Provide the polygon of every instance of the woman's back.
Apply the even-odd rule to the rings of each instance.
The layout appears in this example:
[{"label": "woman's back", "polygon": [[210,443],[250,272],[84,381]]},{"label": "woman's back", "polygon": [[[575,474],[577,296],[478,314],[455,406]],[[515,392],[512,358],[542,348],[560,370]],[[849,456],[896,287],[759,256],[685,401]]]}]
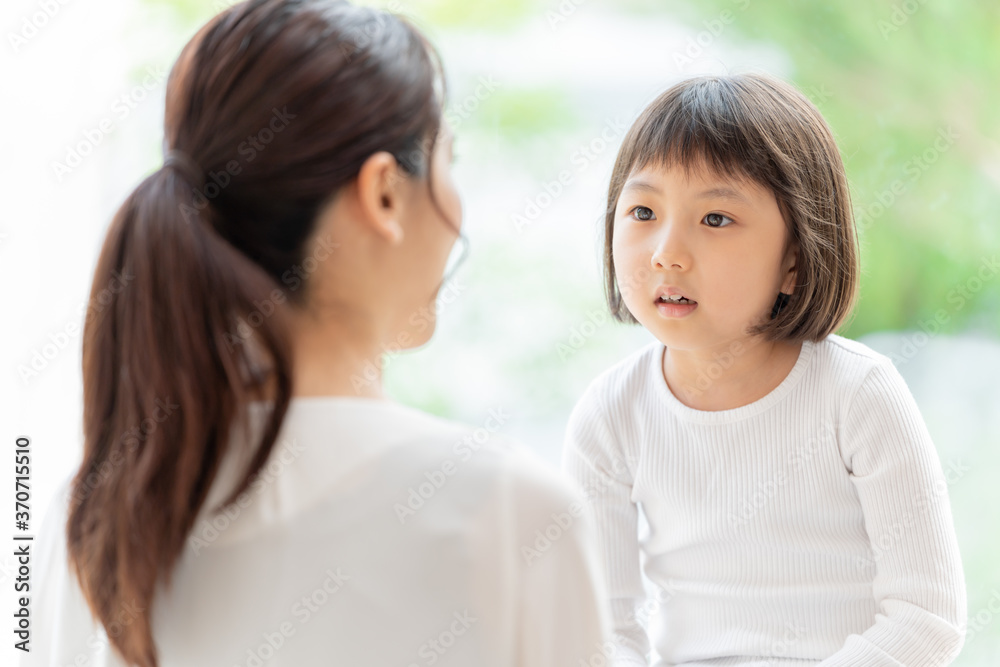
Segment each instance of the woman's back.
[{"label": "woman's back", "polygon": [[[31,664],[240,665],[576,664],[600,649],[602,623],[589,528],[575,520],[584,510],[559,474],[487,440],[488,432],[461,427],[385,401],[381,375],[385,355],[425,345],[434,333],[439,292],[458,264],[447,265],[453,247],[465,248],[460,196],[451,178],[452,139],[441,63],[428,40],[404,18],[339,0],[246,0],[223,10],[192,37],[171,69],[166,92],[163,167],[143,179],[115,213],[93,274],[92,303],[83,331],[83,459],[38,543],[48,553],[34,589],[36,632]],[[129,275],[128,287],[107,297],[106,284],[116,275]]]},{"label": "woman's back", "polygon": [[[223,514],[200,513],[169,586],[158,589],[151,618],[162,665],[442,665],[575,665],[602,653],[605,623],[596,564],[588,546],[592,530],[575,489],[521,446],[490,433],[502,424],[503,413],[491,415],[478,430],[387,401],[336,397],[294,398],[272,455],[244,496]],[[85,602],[65,567],[65,545],[50,515],[38,543],[45,552],[34,607],[40,621],[27,665],[72,665],[82,654],[94,665],[116,665],[103,632],[91,625]],[[211,508],[228,493],[241,460],[228,458],[205,506]],[[122,624],[143,610],[123,609]]]}]

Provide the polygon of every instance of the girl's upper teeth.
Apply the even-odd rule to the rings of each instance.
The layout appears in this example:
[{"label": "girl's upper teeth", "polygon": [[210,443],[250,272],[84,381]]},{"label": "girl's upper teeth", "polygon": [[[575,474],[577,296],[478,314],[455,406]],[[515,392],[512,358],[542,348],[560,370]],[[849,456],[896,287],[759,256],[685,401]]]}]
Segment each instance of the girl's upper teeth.
[{"label": "girl's upper teeth", "polygon": [[680,295],[665,295],[661,297],[661,298],[665,300],[670,300],[677,301],[686,298]]}]

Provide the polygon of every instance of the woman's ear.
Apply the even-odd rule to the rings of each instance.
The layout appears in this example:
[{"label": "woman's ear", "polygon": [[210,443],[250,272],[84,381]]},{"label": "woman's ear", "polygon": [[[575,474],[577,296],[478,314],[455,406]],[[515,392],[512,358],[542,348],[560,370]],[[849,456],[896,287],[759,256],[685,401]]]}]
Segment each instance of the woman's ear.
[{"label": "woman's ear", "polygon": [[399,221],[403,215],[404,200],[402,187],[405,183],[405,177],[401,174],[399,165],[394,156],[384,150],[373,154],[366,159],[361,168],[356,179],[357,196],[362,222],[376,233],[395,245],[403,240],[403,228]]}]

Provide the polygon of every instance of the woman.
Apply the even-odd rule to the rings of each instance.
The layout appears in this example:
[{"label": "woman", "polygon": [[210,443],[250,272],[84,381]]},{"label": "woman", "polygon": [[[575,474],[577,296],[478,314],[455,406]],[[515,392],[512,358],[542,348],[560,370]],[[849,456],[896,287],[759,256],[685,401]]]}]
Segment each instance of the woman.
[{"label": "woman", "polygon": [[[186,45],[168,80],[165,126],[166,164],[139,184],[112,221],[96,270],[83,348],[85,450],[82,464],[50,513],[38,541],[44,553],[33,589],[33,641],[27,664],[232,665],[577,665],[601,656],[607,626],[589,524],[576,488],[517,445],[490,436],[506,418],[498,409],[476,430],[385,400],[377,370],[383,351],[423,345],[433,333],[434,302],[461,220],[461,206],[449,175],[450,133],[442,123],[441,75],[433,49],[413,27],[397,17],[331,0],[255,0],[234,6],[213,19]],[[97,298],[116,275],[125,286],[110,298]]]}]

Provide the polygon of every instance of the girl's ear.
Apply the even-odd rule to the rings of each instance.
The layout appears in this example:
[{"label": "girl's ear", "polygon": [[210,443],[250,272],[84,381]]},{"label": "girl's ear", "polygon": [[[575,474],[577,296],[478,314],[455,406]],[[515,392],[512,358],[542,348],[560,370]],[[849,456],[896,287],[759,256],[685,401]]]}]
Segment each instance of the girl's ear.
[{"label": "girl's ear", "polygon": [[797,275],[797,262],[799,250],[797,246],[792,246],[786,255],[783,265],[783,273],[784,277],[780,292],[791,295],[793,293]]},{"label": "girl's ear", "polygon": [[370,155],[363,164],[356,179],[356,192],[362,221],[373,231],[394,245],[403,241],[404,232],[399,220],[403,217],[404,200],[402,189],[405,179],[400,173],[400,168],[394,156],[384,150]]}]

